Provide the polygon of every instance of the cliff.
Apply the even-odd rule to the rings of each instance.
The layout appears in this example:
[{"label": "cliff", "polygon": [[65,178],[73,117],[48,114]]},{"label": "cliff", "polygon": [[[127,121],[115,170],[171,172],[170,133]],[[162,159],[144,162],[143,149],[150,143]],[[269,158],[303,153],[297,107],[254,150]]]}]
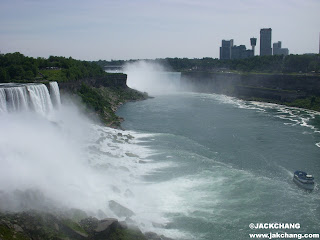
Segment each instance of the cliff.
[{"label": "cliff", "polygon": [[142,93],[133,89],[129,88],[126,83],[127,79],[127,74],[117,74],[107,74],[101,77],[87,78],[83,79],[64,82],[59,82],[59,86],[62,93],[67,92],[75,94],[81,97],[83,103],[85,104],[87,112],[92,116],[96,116],[106,125],[111,127],[120,128],[120,125],[123,119],[119,118],[115,113],[118,107],[124,103],[130,101],[144,100],[148,97],[146,93]]},{"label": "cliff", "polygon": [[[320,96],[320,76],[315,75],[297,74],[265,74],[251,73],[247,74],[229,73],[199,72],[183,72],[181,75],[181,81],[191,86],[194,91],[212,93],[226,94],[227,95],[250,100],[258,100],[278,103],[300,107],[304,107],[320,111],[320,98],[318,103],[317,96]],[[303,106],[301,106],[301,100],[304,100]]]},{"label": "cliff", "polygon": [[124,89],[128,88],[126,83],[127,79],[127,75],[125,74],[118,73],[112,74],[109,73],[104,76],[100,76],[91,78],[85,78],[78,80],[74,80],[62,82],[59,82],[59,86],[61,90],[65,90],[74,92],[79,90],[83,84],[93,87],[98,88],[102,87],[115,88],[120,88]]}]

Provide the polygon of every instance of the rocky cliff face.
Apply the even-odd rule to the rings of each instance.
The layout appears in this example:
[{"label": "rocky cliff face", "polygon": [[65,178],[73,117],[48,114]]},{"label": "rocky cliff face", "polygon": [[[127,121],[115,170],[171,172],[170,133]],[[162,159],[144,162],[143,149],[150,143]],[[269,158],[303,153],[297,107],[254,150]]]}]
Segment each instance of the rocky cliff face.
[{"label": "rocky cliff face", "polygon": [[74,91],[76,91],[80,89],[82,84],[85,84],[89,86],[97,88],[101,87],[116,88],[120,88],[124,89],[128,88],[126,83],[127,81],[127,76],[128,75],[119,73],[120,74],[108,74],[105,76],[101,77],[89,78],[78,80],[63,82],[59,82],[59,86],[61,90]]},{"label": "rocky cliff face", "polygon": [[82,101],[85,105],[89,115],[95,118],[98,117],[101,121],[103,123],[110,127],[119,128],[123,119],[119,118],[115,113],[118,107],[126,102],[131,101],[143,100],[148,97],[146,93],[142,93],[128,87],[126,83],[127,81],[127,74],[116,73],[114,74],[108,74],[102,77],[90,78],[64,82],[59,82],[60,91],[75,94],[81,97]]},{"label": "rocky cliff face", "polygon": [[224,73],[196,72],[184,72],[181,76],[182,81],[191,85],[195,91],[217,93],[248,99],[255,99],[257,98],[273,102],[291,102],[296,100],[320,95],[320,76],[298,75],[270,74],[246,74]]}]

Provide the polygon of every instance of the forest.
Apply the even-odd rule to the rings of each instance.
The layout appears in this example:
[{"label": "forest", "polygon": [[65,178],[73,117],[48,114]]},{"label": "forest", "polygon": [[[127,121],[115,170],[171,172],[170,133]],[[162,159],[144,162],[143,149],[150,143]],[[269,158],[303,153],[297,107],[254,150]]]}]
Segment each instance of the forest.
[{"label": "forest", "polygon": [[51,56],[47,59],[43,58],[34,58],[25,56],[17,51],[16,53],[0,54],[0,82],[9,82],[15,81],[21,82],[25,81],[48,80],[62,81],[77,80],[90,77],[102,76],[106,74],[100,66],[93,62],[84,61],[76,60],[70,57],[68,58],[63,57]]},{"label": "forest", "polygon": [[[144,59],[145,62],[160,64],[166,67],[170,71],[220,71],[218,72],[226,71],[245,72],[268,73],[320,73],[320,54],[305,54],[303,55],[293,55],[285,56],[281,55],[265,56],[257,56],[243,59],[227,60],[221,60],[207,57],[203,58],[196,58],[192,59],[186,58],[169,58],[150,60],[152,59]],[[108,61],[100,60],[96,62],[102,67],[107,66],[120,66],[137,61],[139,60],[114,60]]]}]

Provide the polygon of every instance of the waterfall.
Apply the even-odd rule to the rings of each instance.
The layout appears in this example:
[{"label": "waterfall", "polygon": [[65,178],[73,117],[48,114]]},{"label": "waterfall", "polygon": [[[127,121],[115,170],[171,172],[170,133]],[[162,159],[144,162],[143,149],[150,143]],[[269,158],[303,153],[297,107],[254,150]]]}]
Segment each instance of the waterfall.
[{"label": "waterfall", "polygon": [[57,82],[51,82],[49,83],[50,87],[50,94],[52,102],[54,106],[54,107],[59,108],[61,104],[60,94],[59,87]]},{"label": "waterfall", "polygon": [[27,85],[26,87],[29,93],[30,101],[30,105],[31,109],[40,114],[45,115],[49,113],[52,109],[53,108],[49,93],[47,87],[43,84],[39,84],[41,85]]},{"label": "waterfall", "polygon": [[6,94],[7,104],[7,108],[9,112],[24,111],[28,109],[28,101],[27,97],[28,97],[27,91],[25,87],[21,87],[16,85],[13,85],[8,88],[6,88],[4,89]]},{"label": "waterfall", "polygon": [[30,110],[45,116],[53,110],[53,102],[55,107],[59,107],[61,103],[60,100],[60,94],[58,84],[55,82],[50,83],[50,87],[51,97],[47,88],[44,84],[36,84],[32,83],[28,84],[16,84],[14,83],[0,84],[0,113],[9,112],[30,111]]},{"label": "waterfall", "polygon": [[7,112],[6,98],[6,94],[4,89],[2,88],[0,88],[0,113]]}]

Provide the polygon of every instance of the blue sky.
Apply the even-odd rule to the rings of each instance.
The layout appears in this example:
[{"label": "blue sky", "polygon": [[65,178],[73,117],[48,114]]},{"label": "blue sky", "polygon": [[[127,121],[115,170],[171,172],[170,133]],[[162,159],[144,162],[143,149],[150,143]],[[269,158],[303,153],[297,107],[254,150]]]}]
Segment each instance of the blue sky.
[{"label": "blue sky", "polygon": [[206,0],[76,0],[0,0],[0,52],[5,53],[18,51],[28,56],[38,57],[47,57],[51,55],[64,56],[83,60],[116,59],[137,59],[175,57],[199,58],[206,57],[218,58],[222,39],[233,39],[236,45],[244,44],[249,48],[249,37],[258,37],[256,52],[259,55],[259,33],[261,28],[272,28],[272,42],[282,41],[282,46],[289,48],[290,53],[297,54],[319,52],[320,13],[320,0]]}]

